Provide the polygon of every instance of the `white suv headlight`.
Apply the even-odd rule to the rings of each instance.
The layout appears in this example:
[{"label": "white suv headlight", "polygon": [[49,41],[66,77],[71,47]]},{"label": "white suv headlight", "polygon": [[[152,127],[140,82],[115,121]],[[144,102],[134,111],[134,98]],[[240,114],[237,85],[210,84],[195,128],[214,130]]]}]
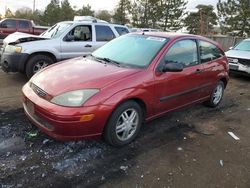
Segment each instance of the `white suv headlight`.
[{"label": "white suv headlight", "polygon": [[18,46],[10,45],[8,45],[6,46],[4,51],[11,53],[21,53],[22,49],[22,47]]},{"label": "white suv headlight", "polygon": [[51,100],[52,103],[59,105],[71,107],[78,107],[82,105],[85,102],[91,97],[100,91],[98,90],[100,89],[84,89],[82,90],[77,90],[64,93],[54,97]]}]

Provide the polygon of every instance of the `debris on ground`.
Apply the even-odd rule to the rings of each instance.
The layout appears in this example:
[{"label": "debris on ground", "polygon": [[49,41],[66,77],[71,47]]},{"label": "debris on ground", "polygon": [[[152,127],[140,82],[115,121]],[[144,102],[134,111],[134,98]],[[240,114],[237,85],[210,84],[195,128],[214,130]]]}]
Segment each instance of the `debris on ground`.
[{"label": "debris on ground", "polygon": [[27,134],[29,139],[30,138],[34,138],[38,136],[38,131],[31,131],[33,132],[28,132]]},{"label": "debris on ground", "polygon": [[240,140],[240,138],[236,136],[233,132],[228,132],[229,135],[236,140]]},{"label": "debris on ground", "polygon": [[128,166],[120,166],[120,169],[124,171],[126,171],[128,168]]},{"label": "debris on ground", "polygon": [[183,151],[183,148],[182,147],[178,147],[177,150],[179,151]]},{"label": "debris on ground", "polygon": [[219,162],[222,167],[224,166],[223,160],[220,160]]}]

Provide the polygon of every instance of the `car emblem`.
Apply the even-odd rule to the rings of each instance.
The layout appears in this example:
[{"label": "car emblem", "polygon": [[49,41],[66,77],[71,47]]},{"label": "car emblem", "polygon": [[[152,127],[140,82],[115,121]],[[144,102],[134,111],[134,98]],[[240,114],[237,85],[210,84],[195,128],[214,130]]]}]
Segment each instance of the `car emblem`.
[{"label": "car emblem", "polygon": [[42,92],[41,90],[37,88],[36,91],[36,92],[39,96],[44,97],[46,96],[46,93]]}]

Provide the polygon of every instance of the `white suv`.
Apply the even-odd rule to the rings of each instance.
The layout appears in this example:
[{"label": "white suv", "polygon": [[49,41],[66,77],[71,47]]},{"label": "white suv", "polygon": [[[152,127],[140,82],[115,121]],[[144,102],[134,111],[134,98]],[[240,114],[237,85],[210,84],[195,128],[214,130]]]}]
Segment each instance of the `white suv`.
[{"label": "white suv", "polygon": [[55,62],[62,60],[79,56],[89,55],[95,50],[114,38],[129,32],[127,27],[122,25],[117,25],[94,19],[89,21],[66,21],[58,23],[53,26],[39,36],[31,35],[17,32],[8,36],[4,41],[1,57],[1,61],[2,69],[6,72],[25,72],[28,77],[30,77],[43,68]]}]

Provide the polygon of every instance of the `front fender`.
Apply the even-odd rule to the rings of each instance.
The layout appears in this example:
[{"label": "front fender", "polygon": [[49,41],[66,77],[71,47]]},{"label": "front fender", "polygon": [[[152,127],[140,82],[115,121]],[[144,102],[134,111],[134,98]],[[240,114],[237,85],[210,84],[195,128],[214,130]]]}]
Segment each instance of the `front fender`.
[{"label": "front fender", "polygon": [[155,104],[154,101],[153,93],[150,93],[148,90],[139,88],[130,88],[119,91],[108,98],[103,102],[104,105],[108,105],[116,107],[114,109],[122,103],[128,100],[136,100],[141,102],[144,103],[146,110],[145,108],[146,113],[146,117],[149,116],[154,113],[154,108],[155,107],[151,106]]}]

